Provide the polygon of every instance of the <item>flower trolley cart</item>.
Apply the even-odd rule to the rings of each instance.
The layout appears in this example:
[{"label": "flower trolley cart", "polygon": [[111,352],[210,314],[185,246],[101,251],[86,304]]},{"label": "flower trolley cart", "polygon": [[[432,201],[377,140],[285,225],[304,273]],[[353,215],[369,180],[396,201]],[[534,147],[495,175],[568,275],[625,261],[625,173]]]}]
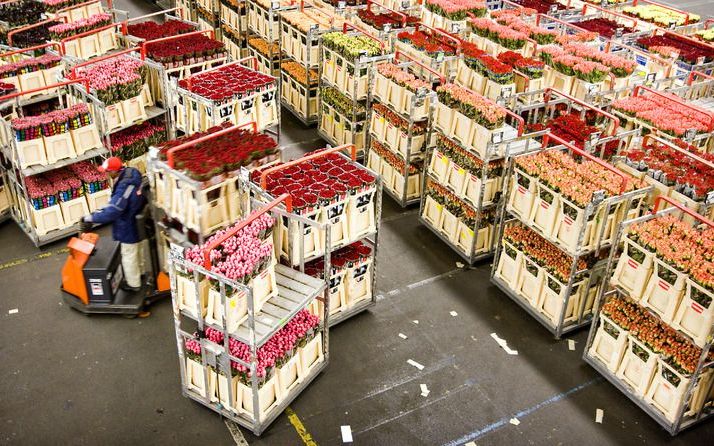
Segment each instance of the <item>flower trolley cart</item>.
[{"label": "flower trolley cart", "polygon": [[[554,334],[557,338],[590,322],[594,300],[602,281],[602,273],[605,263],[598,260],[614,246],[616,232],[619,222],[631,215],[636,215],[651,188],[621,172],[612,166],[552,134],[548,133],[543,138],[543,149],[513,156],[509,162],[504,189],[503,210],[499,224],[499,241],[491,275],[492,282]],[[546,148],[550,141],[557,142],[558,146]]]},{"label": "flower trolley cart", "polygon": [[[606,281],[599,295],[594,318],[585,348],[584,360],[593,367],[672,435],[710,418],[714,414],[711,410],[714,356],[711,350],[714,327],[711,274],[712,264],[708,246],[685,241],[708,237],[714,227],[714,223],[666,197],[659,197],[651,214],[623,222],[618,230],[617,241],[624,248],[611,250],[605,274]],[[670,248],[684,243],[694,250],[693,257],[682,261],[683,252]]]},{"label": "flower trolley cart", "polygon": [[[397,50],[392,61],[379,63],[371,68],[368,107],[369,132],[367,138],[368,153],[367,166],[382,176],[384,190],[398,203],[403,207],[420,201],[423,183],[423,165],[427,144],[432,106],[436,101],[436,92],[431,89],[433,85],[408,71],[410,66],[422,64]],[[432,72],[439,77],[439,84],[443,85],[447,81],[439,73],[427,67],[420,67]]]},{"label": "flower trolley cart", "polygon": [[[291,218],[292,205],[290,197],[286,194],[259,208],[235,225],[210,237],[206,244],[186,249],[177,247],[171,251],[168,263],[183,395],[260,435],[328,364],[329,313],[316,314],[312,312],[318,302],[325,299],[326,281],[276,263],[272,237],[277,221]],[[265,284],[264,277],[273,277],[272,283]],[[266,294],[266,285],[275,288]]]},{"label": "flower trolley cart", "polygon": [[[68,106],[66,96],[74,85],[82,83],[87,87],[87,79],[77,79],[72,81],[50,84],[38,89],[15,93],[1,97],[0,101],[13,101],[15,118],[1,121],[3,140],[3,155],[10,165],[5,186],[11,194],[13,205],[11,210],[13,218],[37,247],[63,238],[78,231],[77,223],[82,216],[104,205],[109,199],[108,181],[104,175],[100,175],[90,160],[97,161],[109,153],[102,142],[88,107],[84,103]],[[22,110],[20,96],[46,90],[54,90],[59,100],[59,109],[36,116],[25,116]]]},{"label": "flower trolley cart", "polygon": [[[334,325],[376,304],[376,265],[381,204],[381,183],[377,174],[356,163],[356,146],[346,145],[314,152],[296,160],[256,172],[253,181],[260,184],[261,189],[274,196],[286,190],[293,198],[293,211],[300,219],[285,219],[278,223],[275,242],[282,261],[326,280],[330,283],[329,311],[331,315],[330,325]],[[305,219],[327,225],[327,236],[304,224]],[[351,158],[342,154],[342,150],[349,150]],[[327,263],[324,256],[328,253],[332,263]]]}]

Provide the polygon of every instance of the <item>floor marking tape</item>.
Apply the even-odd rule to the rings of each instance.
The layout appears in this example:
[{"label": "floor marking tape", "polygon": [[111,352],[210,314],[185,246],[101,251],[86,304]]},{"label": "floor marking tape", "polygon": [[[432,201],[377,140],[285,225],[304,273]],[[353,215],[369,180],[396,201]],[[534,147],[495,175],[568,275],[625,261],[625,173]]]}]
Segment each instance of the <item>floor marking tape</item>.
[{"label": "floor marking tape", "polygon": [[17,259],[0,264],[0,271],[6,269],[22,265],[28,263],[43,259],[48,258],[54,255],[66,253],[68,252],[68,248],[62,248],[57,250],[44,252],[31,257]]},{"label": "floor marking tape", "polygon": [[285,410],[286,415],[287,415],[290,422],[302,440],[305,446],[317,446],[317,443],[313,439],[310,433],[306,429],[297,415],[289,406]]},{"label": "floor marking tape", "polygon": [[246,441],[242,432],[239,427],[239,425],[225,418],[224,422],[237,446],[248,446],[248,442]]},{"label": "floor marking tape", "polygon": [[507,416],[480,429],[466,435],[460,438],[447,443],[443,446],[458,446],[477,439],[510,423],[510,419],[515,417],[520,420],[540,409],[567,398],[571,395],[580,391],[592,385],[603,381],[603,377],[598,377],[574,387],[565,392],[560,393],[529,408],[523,410],[511,416]]},{"label": "floor marking tape", "polygon": [[[432,283],[442,279],[447,278],[454,274],[465,271],[466,270],[457,268],[438,275],[433,276],[416,282],[411,283],[400,288],[395,289],[387,292],[386,294],[391,297],[403,293],[401,292],[412,290]],[[384,299],[384,293],[380,293],[377,297],[377,301]]]}]

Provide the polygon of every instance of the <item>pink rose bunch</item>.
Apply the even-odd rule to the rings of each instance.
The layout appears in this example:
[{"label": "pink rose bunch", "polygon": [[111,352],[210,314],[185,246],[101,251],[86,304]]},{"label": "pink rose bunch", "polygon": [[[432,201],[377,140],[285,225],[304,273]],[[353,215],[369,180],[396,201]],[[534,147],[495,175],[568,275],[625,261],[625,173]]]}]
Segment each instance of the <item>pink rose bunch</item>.
[{"label": "pink rose bunch", "polygon": [[577,43],[569,43],[564,45],[565,51],[588,60],[598,62],[606,66],[611,69],[613,74],[617,77],[626,77],[633,73],[636,64],[634,61],[618,56],[614,54],[601,51],[591,46]]},{"label": "pink rose bunch", "polygon": [[587,82],[596,83],[603,81],[609,71],[609,68],[600,63],[584,60],[575,64],[573,67],[576,77]]},{"label": "pink rose bunch", "polygon": [[187,338],[184,340],[185,352],[186,356],[190,359],[198,362],[202,362],[201,355],[201,345],[199,341],[195,339],[191,338]]},{"label": "pink rose bunch", "polygon": [[[107,183],[107,178],[106,173],[100,172],[95,164],[89,161],[82,161],[68,166],[72,173],[86,184],[91,183]],[[94,191],[87,191],[93,194]]]},{"label": "pink rose bunch", "polygon": [[428,10],[438,15],[453,21],[459,21],[466,20],[470,13],[478,17],[482,17],[486,11],[486,5],[484,0],[425,0],[424,7]]},{"label": "pink rose bunch", "polygon": [[[275,220],[268,214],[263,214],[235,234],[224,241],[219,245],[210,251],[211,271],[239,283],[248,284],[252,278],[259,274],[272,261],[273,251],[272,243],[266,243],[265,238],[272,230]],[[195,264],[203,265],[203,251],[216,240],[224,236],[227,232],[231,231],[232,227],[219,231],[208,239],[206,243],[186,249],[184,253],[186,260]]]},{"label": "pink rose bunch", "polygon": [[78,71],[78,77],[85,77],[89,80],[90,89],[95,90],[99,100],[108,105],[138,96],[143,85],[142,77],[142,70],[145,69],[144,62],[130,57],[121,56],[114,58],[108,59],[87,66],[81,67]]},{"label": "pink rose bunch", "polygon": [[573,34],[562,34],[555,38],[557,43],[561,45],[565,45],[574,42],[579,42],[584,43],[593,41],[599,37],[598,33],[586,31]]},{"label": "pink rose bunch", "polygon": [[505,109],[488,99],[452,83],[449,83],[444,85],[437,87],[437,92],[440,102],[452,108],[456,108],[464,115],[476,121],[481,125],[489,129],[494,129],[502,126],[504,122],[506,114]]},{"label": "pink rose bunch", "polygon": [[412,92],[416,92],[421,88],[429,90],[431,89],[431,84],[418,78],[411,73],[391,63],[385,63],[377,66],[378,72],[389,79],[393,80],[397,84],[406,88]]},{"label": "pink rose bunch", "polygon": [[490,19],[482,18],[471,19],[468,23],[470,27],[476,34],[480,36],[496,42],[508,49],[514,50],[523,48],[530,35],[523,32],[515,30],[508,26],[502,25]]},{"label": "pink rose bunch", "polygon": [[505,9],[494,19],[498,23],[519,32],[526,34],[540,45],[550,44],[554,42],[559,34],[556,31],[543,28],[531,23],[524,21],[521,17],[521,9]]},{"label": "pink rose bunch", "polygon": [[14,77],[19,75],[46,69],[52,68],[60,64],[61,60],[61,57],[49,54],[44,54],[46,55],[20,60],[18,61],[0,65],[0,78]]},{"label": "pink rose bunch", "polygon": [[688,129],[694,129],[698,132],[707,132],[711,117],[710,113],[704,110],[697,111],[683,105],[680,98],[667,93],[667,97],[662,97],[657,95],[633,96],[618,99],[611,104],[614,109],[628,115],[644,121],[664,132],[674,136],[683,136]]},{"label": "pink rose bunch", "polygon": [[49,27],[48,29],[52,40],[58,41],[68,37],[90,31],[111,24],[112,17],[111,14],[103,13],[98,13],[86,18],[81,19],[73,22],[60,24]]},{"label": "pink rose bunch", "polygon": [[49,13],[55,13],[62,9],[77,5],[85,2],[83,0],[41,0],[46,6],[45,11]]}]

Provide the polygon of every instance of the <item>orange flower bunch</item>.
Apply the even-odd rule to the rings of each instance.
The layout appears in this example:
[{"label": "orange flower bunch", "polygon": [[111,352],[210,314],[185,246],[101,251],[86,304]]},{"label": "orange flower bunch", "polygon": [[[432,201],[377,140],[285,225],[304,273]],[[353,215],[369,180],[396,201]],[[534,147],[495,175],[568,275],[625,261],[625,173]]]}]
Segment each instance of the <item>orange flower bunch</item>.
[{"label": "orange flower bunch", "polygon": [[[281,68],[291,77],[298,81],[301,85],[308,86],[307,69],[299,63],[291,61],[281,63]],[[309,69],[309,86],[313,86],[317,85],[318,81],[318,72],[314,69]]]}]

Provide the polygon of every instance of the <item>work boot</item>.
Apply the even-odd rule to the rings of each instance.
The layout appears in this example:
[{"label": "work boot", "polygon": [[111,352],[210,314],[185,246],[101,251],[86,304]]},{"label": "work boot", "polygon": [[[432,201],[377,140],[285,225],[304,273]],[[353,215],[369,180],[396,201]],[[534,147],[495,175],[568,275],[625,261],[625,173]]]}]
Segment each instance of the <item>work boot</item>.
[{"label": "work boot", "polygon": [[141,286],[137,287],[133,287],[129,286],[126,282],[122,282],[120,285],[120,288],[125,291],[134,293],[139,292],[142,288]]}]

